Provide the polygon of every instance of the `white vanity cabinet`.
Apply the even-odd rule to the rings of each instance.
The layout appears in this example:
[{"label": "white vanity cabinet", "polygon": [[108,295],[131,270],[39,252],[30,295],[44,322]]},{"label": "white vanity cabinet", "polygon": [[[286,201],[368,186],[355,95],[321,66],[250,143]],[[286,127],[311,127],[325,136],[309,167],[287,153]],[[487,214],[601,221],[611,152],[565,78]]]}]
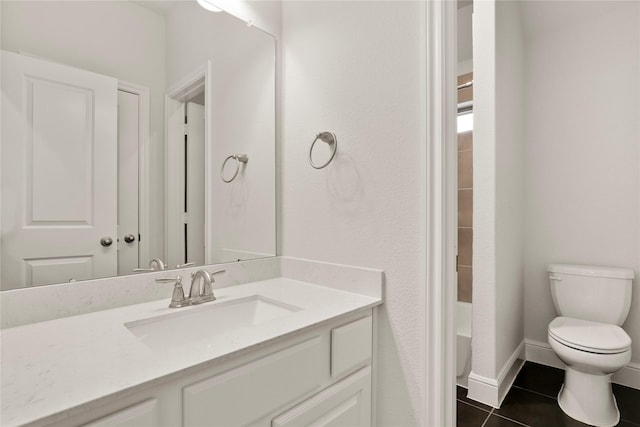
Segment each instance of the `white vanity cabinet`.
[{"label": "white vanity cabinet", "polygon": [[339,427],[352,426],[371,426],[371,366],[366,366],[355,373],[322,391],[311,398],[273,419],[271,427],[288,427],[313,425],[318,427],[331,426]]},{"label": "white vanity cabinet", "polygon": [[152,426],[158,425],[158,403],[157,399],[151,399],[124,409],[117,411],[95,421],[84,425],[84,427],[129,427]]},{"label": "white vanity cabinet", "polygon": [[326,426],[371,426],[373,330],[372,309],[367,309],[269,342],[223,360],[190,368],[159,384],[143,386],[124,392],[122,398],[115,402],[85,410],[77,408],[79,414],[59,421],[57,425],[84,425],[94,427],[112,427],[181,426],[188,427],[217,426],[224,427],[243,426],[288,427],[309,425]]},{"label": "white vanity cabinet", "polygon": [[203,380],[183,388],[183,427],[197,427],[206,425],[225,426],[237,425],[242,426],[249,425],[273,411],[287,405],[291,402],[316,390],[323,384],[328,373],[327,352],[326,343],[322,336],[317,336],[310,339],[228,371]]}]

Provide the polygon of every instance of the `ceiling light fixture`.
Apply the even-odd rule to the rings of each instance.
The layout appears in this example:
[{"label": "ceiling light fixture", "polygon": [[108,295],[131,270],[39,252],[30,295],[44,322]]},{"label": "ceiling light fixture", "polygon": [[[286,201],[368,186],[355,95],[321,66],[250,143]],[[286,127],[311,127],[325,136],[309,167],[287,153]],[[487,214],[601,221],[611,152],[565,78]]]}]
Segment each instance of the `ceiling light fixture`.
[{"label": "ceiling light fixture", "polygon": [[214,12],[220,12],[223,10],[213,4],[210,0],[197,0],[197,2],[200,6],[209,11]]}]

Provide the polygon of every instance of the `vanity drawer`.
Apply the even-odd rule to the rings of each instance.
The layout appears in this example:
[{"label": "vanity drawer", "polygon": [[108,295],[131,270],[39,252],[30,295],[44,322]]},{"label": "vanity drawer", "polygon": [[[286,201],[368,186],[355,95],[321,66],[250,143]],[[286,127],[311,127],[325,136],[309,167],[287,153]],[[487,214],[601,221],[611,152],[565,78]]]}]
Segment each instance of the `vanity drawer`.
[{"label": "vanity drawer", "polygon": [[331,334],[331,376],[334,378],[338,377],[357,367],[367,362],[371,359],[372,351],[372,315],[360,319],[339,327],[332,329]]},{"label": "vanity drawer", "polygon": [[313,425],[318,426],[344,426],[355,427],[371,425],[371,366],[366,366],[322,391],[311,398],[273,419],[270,427],[292,427]]},{"label": "vanity drawer", "polygon": [[320,387],[328,375],[328,341],[318,336],[301,343],[183,388],[183,414],[184,426],[231,426],[248,425],[272,411],[311,392]]}]

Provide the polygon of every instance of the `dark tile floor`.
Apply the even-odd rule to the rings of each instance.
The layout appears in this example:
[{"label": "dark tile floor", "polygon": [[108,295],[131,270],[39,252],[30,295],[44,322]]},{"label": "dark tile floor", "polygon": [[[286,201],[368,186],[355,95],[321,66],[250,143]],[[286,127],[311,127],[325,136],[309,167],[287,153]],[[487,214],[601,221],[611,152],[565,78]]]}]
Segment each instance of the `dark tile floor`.
[{"label": "dark tile floor", "polygon": [[[467,390],[458,386],[457,393],[457,427],[463,427],[570,427],[582,427],[586,425],[567,416],[559,407],[556,399],[563,382],[564,371],[530,362],[526,362],[502,404],[499,410],[466,398]],[[613,384],[613,388],[621,415],[620,427],[640,427],[640,390]]]}]

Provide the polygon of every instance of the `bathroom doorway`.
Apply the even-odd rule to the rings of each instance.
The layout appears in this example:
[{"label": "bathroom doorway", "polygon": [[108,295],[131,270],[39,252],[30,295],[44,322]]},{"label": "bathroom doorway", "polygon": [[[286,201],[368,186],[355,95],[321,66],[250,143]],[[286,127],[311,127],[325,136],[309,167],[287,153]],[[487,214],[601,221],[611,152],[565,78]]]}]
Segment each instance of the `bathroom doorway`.
[{"label": "bathroom doorway", "polygon": [[457,198],[458,202],[457,223],[457,239],[458,243],[457,274],[456,331],[457,358],[456,365],[456,384],[467,389],[468,383],[468,376],[471,371],[472,323],[473,239],[473,72],[458,76],[457,145],[457,163],[458,169],[457,178]]},{"label": "bathroom doorway", "polygon": [[209,222],[207,217],[209,198],[207,197],[210,178],[209,156],[209,107],[207,85],[210,73],[210,62],[172,87],[166,97],[167,149],[167,266],[202,265],[208,263],[207,250],[204,237],[209,235],[207,227]]},{"label": "bathroom doorway", "polygon": [[471,371],[472,333],[473,230],[473,67],[472,15],[474,4],[470,1],[458,1],[457,16],[457,45],[458,49],[457,96],[457,241],[458,248],[457,265],[457,300],[455,304],[456,318],[456,384],[461,387],[468,388],[468,377]]}]

